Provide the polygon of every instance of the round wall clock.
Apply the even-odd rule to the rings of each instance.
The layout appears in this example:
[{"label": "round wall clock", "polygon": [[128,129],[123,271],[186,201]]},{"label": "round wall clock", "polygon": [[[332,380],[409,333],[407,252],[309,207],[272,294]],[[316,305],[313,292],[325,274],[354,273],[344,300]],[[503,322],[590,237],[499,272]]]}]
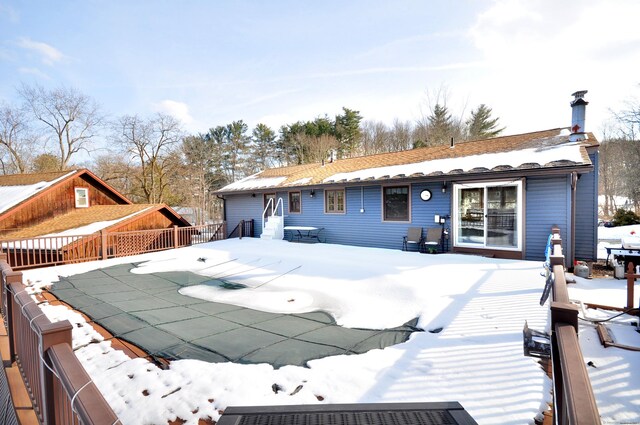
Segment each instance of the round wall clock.
[{"label": "round wall clock", "polygon": [[431,199],[432,195],[431,191],[427,189],[425,189],[420,192],[420,198],[424,201],[428,201]]}]

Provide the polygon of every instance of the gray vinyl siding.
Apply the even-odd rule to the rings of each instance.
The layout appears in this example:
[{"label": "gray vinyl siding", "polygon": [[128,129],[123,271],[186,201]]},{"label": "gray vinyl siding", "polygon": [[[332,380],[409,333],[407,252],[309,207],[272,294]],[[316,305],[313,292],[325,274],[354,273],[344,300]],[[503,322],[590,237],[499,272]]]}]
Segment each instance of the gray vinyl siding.
[{"label": "gray vinyl siding", "polygon": [[570,179],[566,176],[546,178],[527,178],[526,183],[525,202],[526,206],[525,213],[525,228],[526,232],[525,241],[525,260],[545,260],[545,246],[553,225],[559,225],[563,242],[563,250],[566,257],[570,238],[569,230],[570,204]]},{"label": "gray vinyl siding", "polygon": [[[597,256],[597,204],[598,182],[598,176],[596,171],[590,173],[582,174],[577,182],[576,197],[576,224],[575,226],[576,260],[595,261]],[[594,170],[598,170],[598,153],[592,153],[590,158],[594,165]]]}]

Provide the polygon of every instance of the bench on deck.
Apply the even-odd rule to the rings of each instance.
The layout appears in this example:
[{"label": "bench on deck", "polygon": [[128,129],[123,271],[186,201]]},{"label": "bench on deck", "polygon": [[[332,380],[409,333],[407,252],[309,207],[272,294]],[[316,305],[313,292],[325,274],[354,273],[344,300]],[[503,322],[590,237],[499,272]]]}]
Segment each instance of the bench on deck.
[{"label": "bench on deck", "polygon": [[325,238],[322,232],[325,229],[321,227],[301,226],[284,226],[285,236],[291,243],[294,239],[298,242],[310,242],[314,241],[319,242],[325,242]]}]

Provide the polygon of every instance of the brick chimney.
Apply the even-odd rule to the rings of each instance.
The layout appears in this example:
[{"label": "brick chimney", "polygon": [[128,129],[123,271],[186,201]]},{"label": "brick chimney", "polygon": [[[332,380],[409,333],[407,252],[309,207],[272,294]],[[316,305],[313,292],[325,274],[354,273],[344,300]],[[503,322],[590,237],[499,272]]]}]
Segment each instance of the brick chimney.
[{"label": "brick chimney", "polygon": [[570,141],[579,141],[587,139],[585,125],[586,106],[588,102],[584,100],[584,96],[587,92],[587,90],[583,90],[581,91],[577,91],[573,93],[574,99],[570,104],[572,108],[572,121],[570,129],[571,133],[569,137]]}]

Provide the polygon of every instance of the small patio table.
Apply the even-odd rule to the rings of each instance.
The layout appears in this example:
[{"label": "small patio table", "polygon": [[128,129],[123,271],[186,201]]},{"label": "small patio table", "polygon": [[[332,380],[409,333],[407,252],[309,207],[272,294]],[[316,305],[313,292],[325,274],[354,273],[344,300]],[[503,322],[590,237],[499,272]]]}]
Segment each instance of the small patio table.
[{"label": "small patio table", "polygon": [[324,229],[323,227],[301,226],[285,226],[284,230],[289,232],[288,240],[291,242],[295,239],[299,242],[304,241],[310,241],[325,242],[325,238],[322,232]]}]

